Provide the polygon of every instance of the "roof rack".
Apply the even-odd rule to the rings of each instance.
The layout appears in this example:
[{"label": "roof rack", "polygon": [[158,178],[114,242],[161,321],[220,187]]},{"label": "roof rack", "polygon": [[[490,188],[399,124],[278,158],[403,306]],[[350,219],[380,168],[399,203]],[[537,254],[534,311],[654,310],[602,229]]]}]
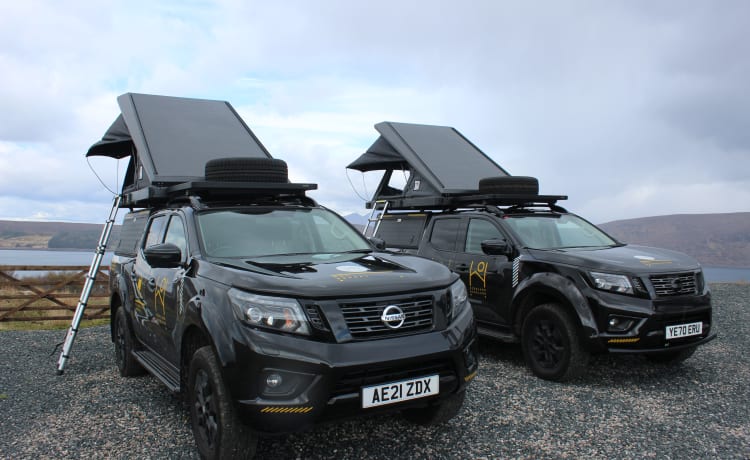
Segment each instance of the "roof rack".
[{"label": "roof rack", "polygon": [[[310,204],[315,201],[306,196],[306,192],[317,189],[317,184],[299,183],[232,182],[210,181],[191,181],[155,190],[159,195],[151,195],[148,200],[152,206],[160,205],[167,206],[187,200],[194,207],[203,207],[205,203],[227,202],[240,203],[249,200],[273,199],[278,200],[290,199],[309,200]],[[137,200],[143,201],[143,197],[137,198]]]},{"label": "roof rack", "polygon": [[240,200],[255,199],[265,197],[306,197],[306,191],[317,190],[317,184],[301,183],[234,182],[208,181],[189,181],[173,185],[165,186],[149,186],[131,191],[123,191],[123,207],[161,207],[181,197],[198,196],[204,200],[213,200],[230,198],[234,200]]},{"label": "roof rack", "polygon": [[384,198],[366,203],[367,209],[372,209],[382,203],[387,202],[389,210],[426,210],[449,209],[482,207],[487,205],[502,206],[513,206],[528,207],[541,205],[551,207],[555,206],[557,202],[569,198],[564,195],[533,195],[511,194],[483,194],[477,193],[447,196],[404,197]]}]

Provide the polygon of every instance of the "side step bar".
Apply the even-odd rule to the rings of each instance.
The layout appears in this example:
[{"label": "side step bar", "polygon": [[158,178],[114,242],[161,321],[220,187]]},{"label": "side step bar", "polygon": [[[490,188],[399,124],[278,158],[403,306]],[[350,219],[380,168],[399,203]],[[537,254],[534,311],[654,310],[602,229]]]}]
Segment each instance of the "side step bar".
[{"label": "side step bar", "polygon": [[477,326],[477,331],[480,336],[487,337],[497,340],[510,343],[516,343],[519,341],[517,335],[507,332],[503,332],[480,325]]},{"label": "side step bar", "polygon": [[180,380],[179,369],[156,354],[147,350],[134,350],[132,353],[135,359],[145,368],[165,384],[172,392],[180,392]]}]

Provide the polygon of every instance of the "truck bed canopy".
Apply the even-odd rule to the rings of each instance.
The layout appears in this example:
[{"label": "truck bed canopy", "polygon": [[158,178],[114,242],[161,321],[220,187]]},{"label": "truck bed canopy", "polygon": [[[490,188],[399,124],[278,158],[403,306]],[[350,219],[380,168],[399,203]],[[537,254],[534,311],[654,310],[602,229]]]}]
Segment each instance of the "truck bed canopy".
[{"label": "truck bed canopy", "polygon": [[209,160],[230,157],[273,158],[228,102],[131,93],[127,93],[117,97],[121,113],[106,132],[101,140],[90,147],[85,156],[106,156],[117,159],[131,157],[122,188],[122,207],[145,207],[161,198],[165,189],[171,186],[205,179],[205,165]]}]

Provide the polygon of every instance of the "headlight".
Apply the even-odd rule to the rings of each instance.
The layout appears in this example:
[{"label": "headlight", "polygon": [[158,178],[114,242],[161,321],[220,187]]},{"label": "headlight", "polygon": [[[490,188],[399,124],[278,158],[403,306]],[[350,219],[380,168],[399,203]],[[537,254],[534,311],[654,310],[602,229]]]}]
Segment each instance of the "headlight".
[{"label": "headlight", "polygon": [[305,335],[309,335],[310,331],[307,319],[299,303],[293,299],[258,295],[233,288],[228,291],[228,295],[238,317],[247,324],[274,330]]},{"label": "headlight", "polygon": [[611,274],[598,272],[590,272],[591,277],[596,288],[601,290],[623,294],[628,294],[633,295],[634,293],[633,287],[629,278],[624,275]]},{"label": "headlight", "polygon": [[461,313],[468,304],[468,297],[466,288],[463,282],[459,279],[449,287],[449,300],[450,304],[449,306],[448,321],[449,323]]}]

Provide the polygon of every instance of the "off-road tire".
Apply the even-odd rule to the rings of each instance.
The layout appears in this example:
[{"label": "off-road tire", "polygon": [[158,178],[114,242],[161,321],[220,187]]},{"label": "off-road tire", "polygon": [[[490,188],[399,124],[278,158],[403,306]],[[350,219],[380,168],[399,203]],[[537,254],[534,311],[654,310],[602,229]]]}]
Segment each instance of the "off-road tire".
[{"label": "off-road tire", "polygon": [[205,166],[205,177],[207,181],[242,182],[253,182],[284,183],[288,183],[288,168],[286,162],[280,159],[264,158],[254,158],[238,157],[236,158],[221,158],[208,161]]},{"label": "off-road tire", "polygon": [[424,426],[432,426],[446,423],[457,415],[462,408],[465,397],[465,391],[461,391],[460,393],[454,394],[446,398],[439,403],[428,407],[406,409],[402,411],[402,416],[408,421],[412,423]]},{"label": "off-road tire", "polygon": [[494,194],[530,195],[538,195],[539,187],[537,178],[526,176],[497,176],[480,179],[478,186],[479,193]]},{"label": "off-road tire", "polygon": [[682,349],[677,351],[646,354],[646,358],[652,362],[667,365],[676,365],[681,363],[691,357],[695,352],[697,347],[691,347],[693,348]]},{"label": "off-road tire", "polygon": [[188,399],[192,429],[198,450],[202,458],[211,460],[218,459],[252,459],[257,448],[258,436],[238,419],[234,405],[222,379],[220,367],[211,346],[204,346],[197,350],[191,360],[188,381]]},{"label": "off-road tire", "polygon": [[560,382],[568,381],[574,379],[583,373],[588,363],[589,354],[582,346],[578,336],[576,323],[567,311],[559,305],[550,303],[534,307],[524,319],[521,339],[524,356],[527,364],[534,374],[543,379]]},{"label": "off-road tire", "polygon": [[115,360],[121,376],[126,377],[141,375],[146,372],[133,356],[132,352],[135,346],[135,339],[130,328],[124,309],[121,307],[116,310],[113,334],[113,338],[115,350]]}]

